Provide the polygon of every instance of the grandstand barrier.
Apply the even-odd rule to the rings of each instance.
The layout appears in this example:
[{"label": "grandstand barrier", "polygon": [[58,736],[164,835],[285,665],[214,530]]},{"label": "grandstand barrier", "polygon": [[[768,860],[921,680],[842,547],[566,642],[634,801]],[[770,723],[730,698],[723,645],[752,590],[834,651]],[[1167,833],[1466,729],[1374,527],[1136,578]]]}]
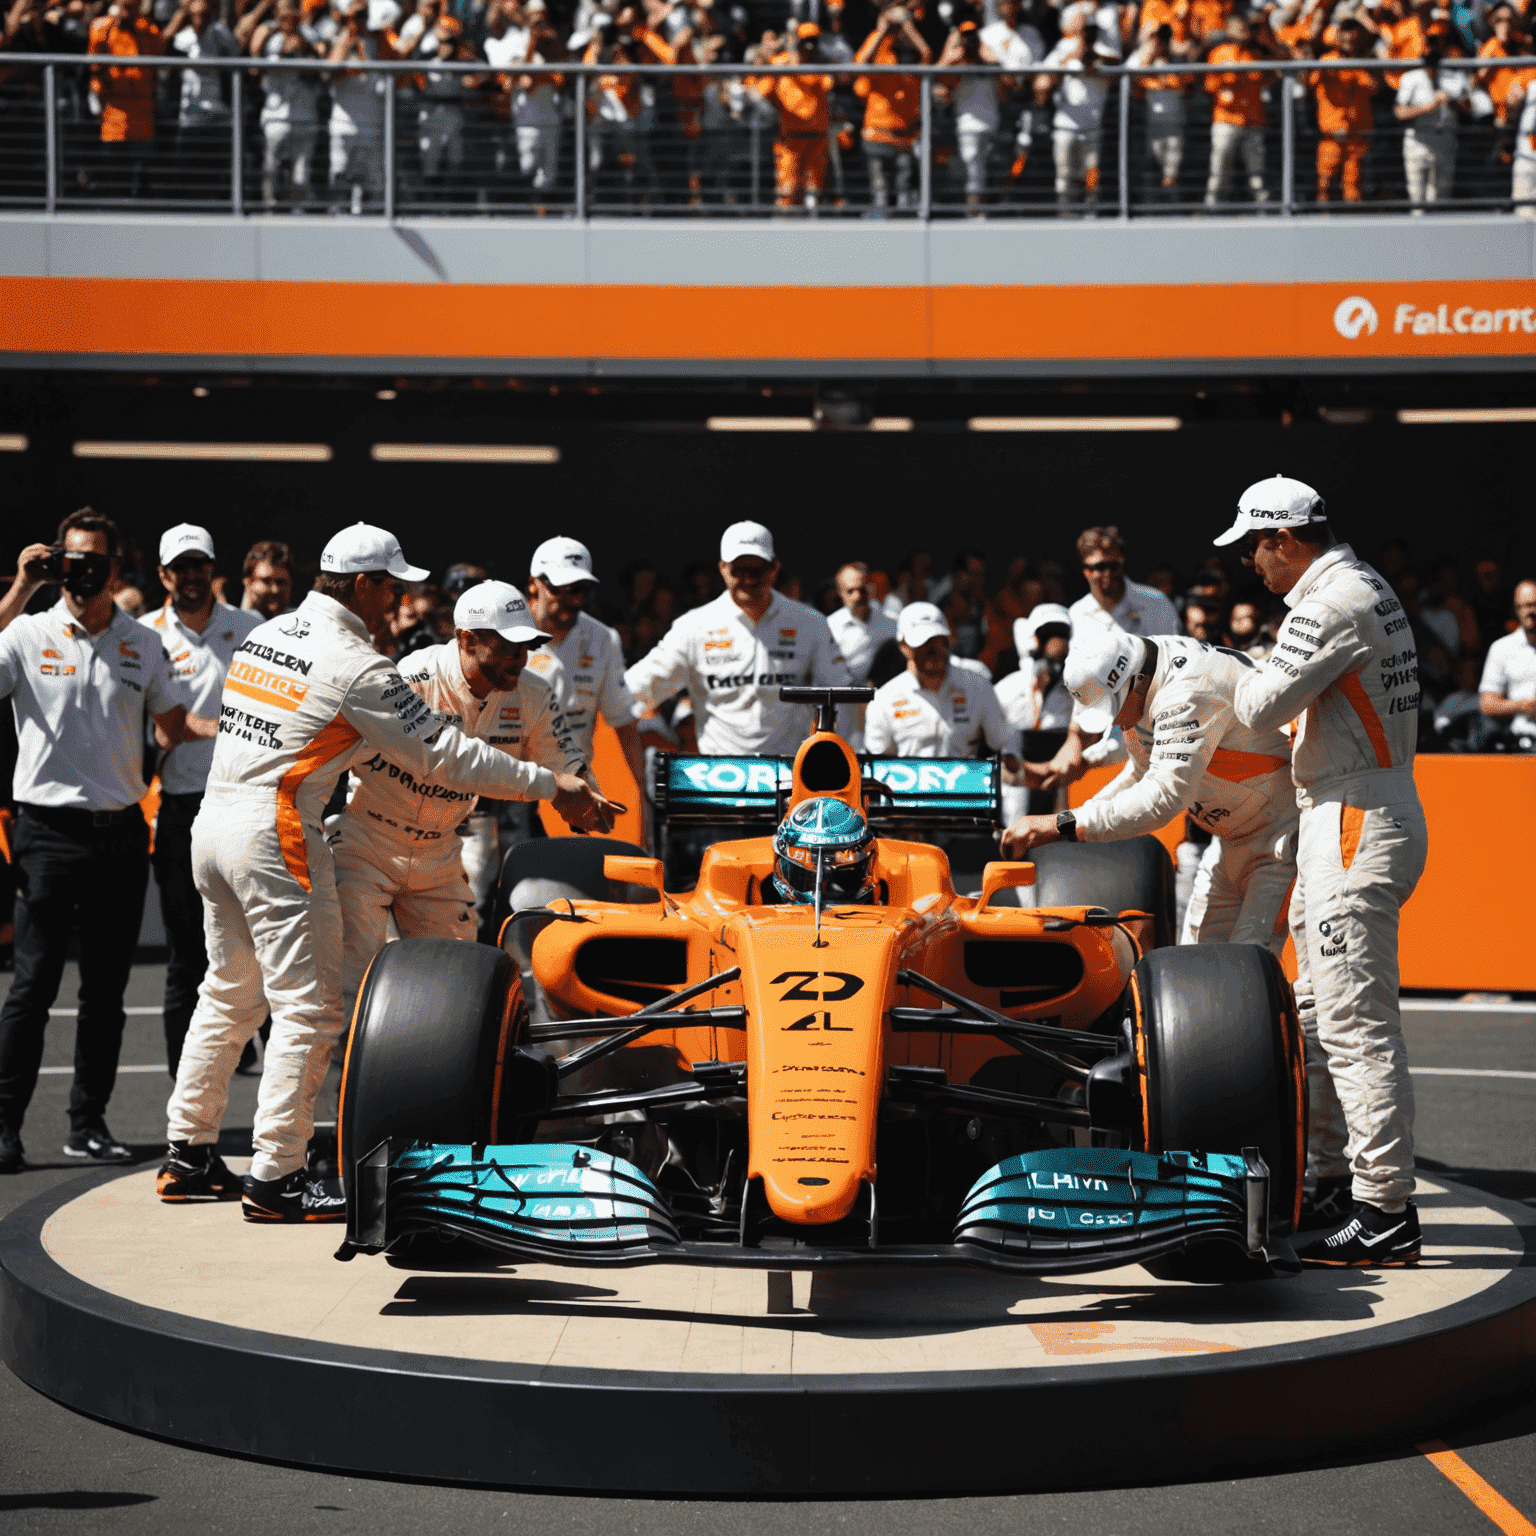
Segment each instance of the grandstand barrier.
[{"label": "grandstand barrier", "polygon": [[[739,217],[809,214],[804,196],[776,196],[774,162],[779,113],[749,82],[812,72],[835,76],[824,186],[813,200],[818,218],[1084,218],[1264,213],[1292,217],[1339,211],[1342,180],[1321,200],[1316,169],[1320,141],[1305,77],[1317,71],[1362,71],[1394,80],[1417,61],[1362,59],[1108,66],[1093,72],[1106,94],[1100,129],[1090,135],[1098,160],[1097,180],[1059,192],[1052,163],[1052,108],[1030,105],[1030,80],[1068,72],[1036,65],[1021,73],[996,66],[516,64],[500,71],[483,62],[350,59],[344,73],[328,61],[127,56],[0,54],[9,109],[0,119],[0,207],[59,212],[113,209],[253,213],[332,211],[380,216]],[[1390,87],[1380,93],[1354,212],[1523,211],[1536,216],[1536,203],[1514,201],[1509,160],[1514,127],[1485,117],[1461,131],[1453,195],[1429,205],[1409,199]],[[1260,75],[1267,99],[1261,191],[1250,187],[1239,155],[1227,186],[1210,190],[1211,134],[1208,76]],[[896,156],[879,195],[859,142],[863,105],[850,86],[885,76],[906,76],[919,84],[920,111],[909,153]],[[313,81],[319,108],[302,182],[292,175],[293,132],[278,147],[261,122],[262,75]],[[103,144],[92,83],[141,72],[158,87],[153,137],[134,144]],[[1006,84],[997,128],[981,152],[982,175],[969,184],[949,92],[963,76],[994,77]],[[1143,82],[1171,77],[1186,81],[1182,163],[1175,186],[1166,187],[1151,152]],[[554,92],[543,175],[522,166],[507,109],[510,73],[548,79]],[[333,80],[345,77],[377,81],[371,121],[335,161],[325,102]],[[192,131],[176,127],[179,73],[218,74],[229,117]],[[1463,74],[1486,67],[1485,59],[1445,59],[1440,69]],[[1530,69],[1536,58],[1499,60],[1502,69]]]}]

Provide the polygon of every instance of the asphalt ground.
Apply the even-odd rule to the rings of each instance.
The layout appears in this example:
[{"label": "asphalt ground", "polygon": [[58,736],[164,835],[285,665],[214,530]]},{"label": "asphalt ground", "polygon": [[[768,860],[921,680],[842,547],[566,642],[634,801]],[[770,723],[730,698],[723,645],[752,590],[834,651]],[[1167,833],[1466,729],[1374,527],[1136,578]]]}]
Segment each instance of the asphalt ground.
[{"label": "asphalt ground", "polygon": [[[841,1536],[900,1536],[909,1532],[964,1536],[1021,1536],[1060,1531],[1083,1536],[1185,1536],[1191,1533],[1347,1533],[1351,1536],[1400,1536],[1408,1528],[1450,1536],[1486,1536],[1493,1531],[1536,1534],[1536,1390],[1519,1402],[1491,1405],[1487,1417],[1447,1427],[1442,1436],[1456,1457],[1439,1463],[1470,1489],[1468,1494],[1414,1446],[1395,1447],[1366,1460],[1203,1482],[967,1498],[766,1503],[592,1497],[448,1487],[338,1475],[197,1451],[85,1418],[43,1397],[0,1368],[0,1528],[8,1533],[233,1533],[528,1532],[667,1536],[837,1532]],[[1536,1006],[1413,1004],[1404,1015],[1417,1091],[1419,1150],[1426,1168],[1536,1209]],[[60,1015],[50,1027],[43,1075],[24,1129],[31,1167],[0,1180],[0,1215],[80,1171],[62,1155],[73,1021]],[[148,1158],[160,1156],[167,1087],[159,1013],[130,1016],[122,1056],[123,1066],[159,1069],[122,1073],[109,1117],[114,1131]],[[235,1079],[223,1150],[248,1153],[256,1080]],[[136,967],[126,1003],[151,1010],[159,1001],[163,967]],[[57,1006],[73,1007],[75,979],[70,972]]]}]

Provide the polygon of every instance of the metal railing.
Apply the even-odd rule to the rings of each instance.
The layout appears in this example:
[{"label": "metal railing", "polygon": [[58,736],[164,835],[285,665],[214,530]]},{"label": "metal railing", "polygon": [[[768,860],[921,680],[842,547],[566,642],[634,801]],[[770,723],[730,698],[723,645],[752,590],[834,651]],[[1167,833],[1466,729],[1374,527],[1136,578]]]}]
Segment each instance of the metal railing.
[{"label": "metal railing", "polygon": [[[1368,59],[1105,67],[1092,73],[1105,94],[1097,126],[1069,132],[1033,100],[1033,80],[1073,73],[1059,67],[875,65],[491,65],[483,62],[290,60],[0,53],[0,208],[75,211],[349,212],[393,218],[418,215],[903,217],[910,218],[1131,217],[1264,212],[1295,216],[1346,205],[1351,212],[1512,211],[1536,217],[1536,200],[1514,198],[1514,122],[1463,119],[1439,176],[1453,183],[1431,203],[1411,197],[1390,85],[1376,94],[1373,129],[1344,137],[1319,133],[1306,76],[1331,69],[1399,76],[1417,61]],[[828,137],[782,142],[777,109],[749,81],[809,73],[834,75]],[[864,105],[852,82],[894,76],[918,80],[920,109],[906,142],[873,144],[860,135]],[[1265,123],[1244,142],[1214,141],[1204,77],[1237,73],[1264,79]],[[136,139],[105,143],[92,101],[122,96],[122,71],[142,71]],[[995,130],[957,123],[953,86],[967,76],[999,80]],[[1150,119],[1143,82],[1172,75],[1188,83],[1177,124]],[[186,71],[220,77],[215,110],[200,83],[195,118],[177,108]],[[1444,60],[1443,72],[1485,70],[1491,60]],[[1498,59],[1499,69],[1536,69],[1536,58]],[[268,90],[268,76],[289,81],[288,92]],[[512,77],[530,77],[534,90],[518,92]]]}]

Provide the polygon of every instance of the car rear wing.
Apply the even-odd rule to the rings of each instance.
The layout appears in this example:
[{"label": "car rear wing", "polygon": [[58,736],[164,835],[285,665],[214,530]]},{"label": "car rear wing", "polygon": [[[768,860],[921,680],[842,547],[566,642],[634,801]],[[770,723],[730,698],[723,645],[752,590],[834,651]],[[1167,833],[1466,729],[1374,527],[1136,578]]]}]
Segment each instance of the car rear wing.
[{"label": "car rear wing", "polygon": [[[898,835],[910,831],[968,828],[990,829],[1001,825],[1001,771],[998,759],[888,759],[860,756],[869,821],[876,834]],[[739,826],[745,836],[776,828],[786,812],[793,785],[791,757],[737,757],[658,754],[655,762],[654,803],[659,821],[671,825]]]}]

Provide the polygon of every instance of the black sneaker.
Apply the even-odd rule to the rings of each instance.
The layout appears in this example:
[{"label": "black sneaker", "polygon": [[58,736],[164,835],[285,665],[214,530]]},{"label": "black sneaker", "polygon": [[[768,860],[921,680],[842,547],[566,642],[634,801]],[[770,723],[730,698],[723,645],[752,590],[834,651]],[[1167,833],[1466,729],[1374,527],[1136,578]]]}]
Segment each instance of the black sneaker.
[{"label": "black sneaker", "polygon": [[8,1126],[0,1125],[0,1175],[21,1172],[25,1166],[25,1153],[18,1131]]},{"label": "black sneaker", "polygon": [[1294,1241],[1295,1254],[1303,1264],[1336,1267],[1378,1267],[1401,1266],[1417,1263],[1421,1253],[1421,1232],[1415,1205],[1410,1201],[1403,1212],[1390,1214],[1362,1201],[1346,1219],[1332,1227],[1303,1235]]},{"label": "black sneaker", "polygon": [[170,1203],[230,1200],[242,1198],[242,1180],[225,1165],[212,1144],[193,1145],[186,1142],[171,1142],[157,1175],[157,1194],[162,1201]]},{"label": "black sneaker", "polygon": [[103,1123],[95,1127],[71,1132],[63,1147],[64,1155],[79,1159],[88,1159],[109,1163],[127,1163],[135,1160],[135,1155],[130,1148],[118,1141]]},{"label": "black sneaker", "polygon": [[1318,1179],[1314,1189],[1303,1194],[1298,1232],[1306,1232],[1324,1228],[1333,1228],[1353,1214],[1355,1203],[1352,1193],[1352,1175]]},{"label": "black sneaker", "polygon": [[277,1180],[259,1181],[247,1174],[243,1186],[243,1214],[246,1220],[261,1222],[329,1222],[344,1221],[346,1213],[344,1194],[339,1180],[316,1179],[305,1169],[301,1168]]}]

